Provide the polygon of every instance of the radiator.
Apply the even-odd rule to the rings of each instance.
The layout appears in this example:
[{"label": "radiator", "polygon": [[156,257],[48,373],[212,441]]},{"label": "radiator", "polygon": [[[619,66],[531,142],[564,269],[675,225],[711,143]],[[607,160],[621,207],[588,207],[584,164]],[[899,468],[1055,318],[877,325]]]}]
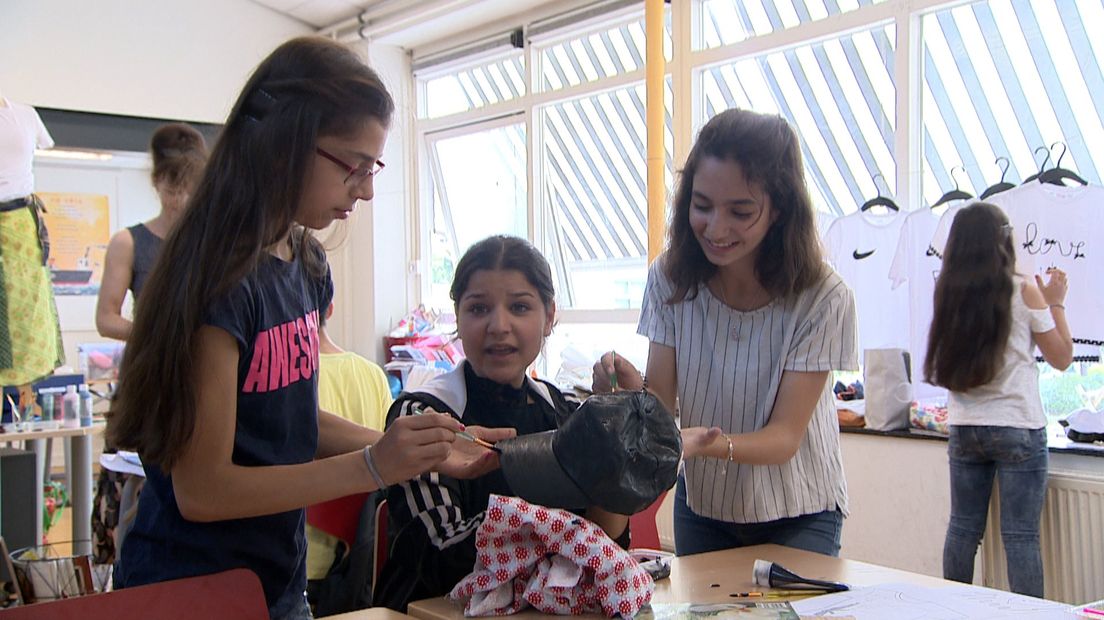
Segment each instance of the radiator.
[{"label": "radiator", "polygon": [[[1040,538],[1045,582],[1045,598],[1072,604],[1079,604],[1104,598],[1104,481],[1074,474],[1050,472],[1041,524]],[[1000,539],[998,494],[995,483],[986,531],[981,547],[983,586],[1008,590],[1006,559]]]}]

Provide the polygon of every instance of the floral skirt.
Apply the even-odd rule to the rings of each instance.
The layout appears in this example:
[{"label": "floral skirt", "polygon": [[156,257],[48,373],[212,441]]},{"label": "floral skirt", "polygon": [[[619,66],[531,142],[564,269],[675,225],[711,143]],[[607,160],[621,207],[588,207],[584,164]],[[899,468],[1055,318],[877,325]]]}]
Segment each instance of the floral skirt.
[{"label": "floral skirt", "polygon": [[44,242],[39,211],[41,203],[33,196],[30,205],[0,212],[0,385],[22,385],[49,374],[64,362],[64,354],[57,311],[49,271],[44,259]]}]

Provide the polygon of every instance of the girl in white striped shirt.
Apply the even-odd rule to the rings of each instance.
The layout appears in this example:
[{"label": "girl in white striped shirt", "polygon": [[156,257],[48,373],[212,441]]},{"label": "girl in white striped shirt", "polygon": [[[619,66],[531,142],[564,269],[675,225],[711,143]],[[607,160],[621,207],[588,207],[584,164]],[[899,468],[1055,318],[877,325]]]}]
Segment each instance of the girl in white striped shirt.
[{"label": "girl in white striped shirt", "polygon": [[[681,555],[770,542],[837,556],[847,501],[834,404],[828,378],[832,370],[857,368],[855,307],[852,292],[822,258],[796,134],[783,118],[734,109],[718,114],[703,127],[680,176],[666,251],[650,269],[637,333],[649,337],[648,386],[673,411],[681,411],[686,467],[676,489],[675,516],[676,551]],[[595,366],[595,390],[608,389],[608,377],[615,372],[620,387],[640,388],[642,375],[621,357],[607,354]]]}]

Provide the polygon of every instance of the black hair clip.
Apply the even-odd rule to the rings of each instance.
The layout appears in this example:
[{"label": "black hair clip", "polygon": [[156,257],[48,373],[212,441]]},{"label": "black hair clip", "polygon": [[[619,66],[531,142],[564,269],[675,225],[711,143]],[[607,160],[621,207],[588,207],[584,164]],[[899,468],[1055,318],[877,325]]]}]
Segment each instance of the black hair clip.
[{"label": "black hair clip", "polygon": [[247,97],[243,109],[243,115],[249,120],[255,122],[260,122],[275,105],[278,101],[275,97],[263,88],[257,88]]}]

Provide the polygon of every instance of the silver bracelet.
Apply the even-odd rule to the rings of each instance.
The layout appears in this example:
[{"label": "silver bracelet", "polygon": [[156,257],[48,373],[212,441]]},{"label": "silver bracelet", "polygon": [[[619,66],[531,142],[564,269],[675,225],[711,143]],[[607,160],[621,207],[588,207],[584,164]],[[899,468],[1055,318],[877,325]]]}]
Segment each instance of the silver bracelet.
[{"label": "silver bracelet", "polygon": [[1062,304],[1050,304],[1049,306],[1050,308],[1054,308],[1056,307],[1065,310],[1065,306]]},{"label": "silver bracelet", "polygon": [[389,485],[385,482],[374,461],[371,451],[372,446],[370,445],[364,447],[363,454],[368,471],[375,482],[379,490],[385,490]]}]

